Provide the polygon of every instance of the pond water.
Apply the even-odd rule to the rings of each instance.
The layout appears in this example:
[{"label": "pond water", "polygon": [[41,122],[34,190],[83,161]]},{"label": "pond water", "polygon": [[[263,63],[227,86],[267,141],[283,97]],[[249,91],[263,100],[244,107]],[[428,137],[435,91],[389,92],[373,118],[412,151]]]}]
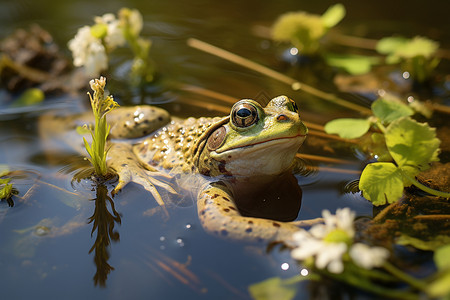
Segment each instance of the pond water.
[{"label": "pond water", "polygon": [[[54,108],[63,113],[83,110],[89,102],[85,90],[77,94],[47,99],[45,105],[37,108],[12,110],[3,105],[12,97],[3,91],[0,95],[0,164],[8,164],[12,170],[24,170],[15,177],[19,194],[12,208],[5,202],[0,202],[0,299],[142,299],[249,299],[248,286],[274,276],[287,278],[299,273],[302,268],[291,259],[289,253],[278,248],[268,251],[267,244],[230,241],[210,235],[203,230],[199,221],[194,197],[188,198],[168,207],[168,218],[158,207],[152,196],[137,185],[130,185],[112,199],[105,195],[105,189],[91,187],[89,182],[71,183],[72,176],[60,171],[77,157],[72,149],[40,137],[38,127],[41,113]],[[359,117],[359,113],[328,104],[310,95],[293,90],[287,85],[214,56],[189,47],[186,42],[188,38],[197,38],[253,60],[289,75],[296,76],[318,88],[330,92],[338,92],[330,78],[303,74],[280,59],[283,48],[253,33],[256,26],[268,26],[283,12],[298,10],[321,13],[333,3],[329,1],[300,2],[296,1],[115,1],[18,1],[0,1],[0,38],[10,34],[17,28],[24,28],[35,22],[51,33],[65,54],[70,55],[65,45],[80,26],[92,24],[92,17],[127,7],[140,9],[145,21],[143,34],[153,40],[152,55],[157,65],[160,76],[152,88],[139,93],[126,87],[120,68],[108,76],[108,87],[122,105],[157,104],[179,117],[225,115],[232,104],[202,93],[205,89],[238,100],[242,98],[256,98],[262,102],[283,93],[297,101],[304,120],[321,124],[339,116]],[[424,3],[411,1],[343,2],[347,9],[347,15],[341,26],[343,32],[376,38],[392,34],[423,35],[439,40],[443,48],[450,45],[450,25],[447,20],[448,4],[443,0]],[[296,221],[320,217],[324,208],[332,212],[341,207],[350,207],[359,216],[372,216],[373,206],[358,194],[344,193],[345,185],[358,178],[365,162],[357,150],[348,146],[333,152],[324,146],[319,154],[317,145],[307,141],[301,149],[302,153],[334,157],[348,161],[340,164],[326,163],[306,159],[305,164],[319,167],[319,171],[294,175],[302,191],[302,205]],[[327,284],[311,284],[304,282],[297,299],[313,299],[328,296],[353,297],[356,292],[350,288],[333,286],[332,291]],[[369,100],[351,95],[345,95],[352,101],[369,107]],[[361,300],[370,296],[359,294]]]}]

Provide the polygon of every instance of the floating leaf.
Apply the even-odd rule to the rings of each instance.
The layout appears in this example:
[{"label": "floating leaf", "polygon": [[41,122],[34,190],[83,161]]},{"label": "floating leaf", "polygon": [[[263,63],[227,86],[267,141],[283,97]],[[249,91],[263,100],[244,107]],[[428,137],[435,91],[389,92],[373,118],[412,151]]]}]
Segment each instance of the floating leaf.
[{"label": "floating leaf", "polygon": [[363,196],[377,206],[395,202],[402,196],[404,187],[401,172],[393,163],[386,163],[373,163],[366,166],[361,175],[359,186],[360,190],[363,192]]},{"label": "floating leaf", "polygon": [[398,49],[408,43],[409,39],[408,39],[404,37],[386,37],[379,40],[376,46],[376,50],[381,54],[390,54],[394,53]]},{"label": "floating leaf", "polygon": [[41,103],[44,99],[45,98],[44,94],[41,89],[35,88],[30,88],[23,92],[18,99],[14,101],[11,105],[11,107],[21,107],[35,105]]},{"label": "floating leaf", "polygon": [[409,105],[415,112],[419,113],[429,119],[430,118],[431,118],[433,114],[433,110],[422,102],[423,101],[415,100],[413,102],[409,103]]},{"label": "floating leaf", "polygon": [[436,137],[435,129],[430,127],[425,123],[420,123],[408,117],[406,117],[393,121],[387,128],[385,134],[386,144],[391,155],[399,167],[403,169],[413,176],[419,171],[425,170],[429,168],[429,164],[434,161],[438,161],[439,146],[440,142]]},{"label": "floating leaf", "polygon": [[296,283],[302,279],[302,276],[297,276],[291,279],[284,280],[278,277],[274,277],[255,284],[249,285],[249,291],[253,299],[258,300],[269,300],[273,299],[282,300],[289,300],[294,298],[297,291],[297,287]]},{"label": "floating leaf", "polygon": [[413,115],[414,111],[410,107],[403,103],[399,101],[393,99],[389,99],[379,98],[372,104],[371,108],[375,116],[379,118],[383,123],[389,123],[393,121],[402,117]]},{"label": "floating leaf", "polygon": [[336,119],[329,122],[325,126],[325,131],[329,134],[337,134],[341,137],[351,139],[360,137],[366,133],[369,130],[371,122],[367,119],[360,119],[344,118]]},{"label": "floating leaf", "polygon": [[346,11],[344,5],[343,5],[339,3],[328,8],[326,12],[321,16],[321,19],[324,25],[328,28],[334,27],[336,25],[345,17]]},{"label": "floating leaf", "polygon": [[367,73],[371,70],[372,66],[377,64],[380,62],[379,58],[367,56],[357,55],[345,55],[329,54],[325,56],[327,64],[331,66],[343,69],[349,73],[353,75],[359,75]]},{"label": "floating leaf", "polygon": [[430,240],[427,241],[406,235],[407,234],[403,234],[397,239],[397,244],[402,245],[409,245],[421,250],[429,251],[433,251],[444,245],[450,244],[450,237],[446,235],[439,235]]}]

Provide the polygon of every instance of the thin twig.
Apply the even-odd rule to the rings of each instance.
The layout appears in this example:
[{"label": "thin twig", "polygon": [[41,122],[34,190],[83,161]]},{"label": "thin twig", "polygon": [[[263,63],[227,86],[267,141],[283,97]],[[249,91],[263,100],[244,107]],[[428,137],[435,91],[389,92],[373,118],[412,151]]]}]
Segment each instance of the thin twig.
[{"label": "thin twig", "polygon": [[216,56],[245,67],[265,75],[289,85],[294,90],[300,90],[323,99],[338,105],[354,110],[363,114],[369,115],[371,114],[371,110],[363,106],[358,105],[337,97],[333,94],[327,93],[310,86],[260,64],[225,50],[199,40],[197,39],[191,38],[186,41],[189,46]]},{"label": "thin twig", "polygon": [[386,207],[379,213],[373,218],[374,223],[375,222],[378,222],[384,219],[398,204],[398,202],[393,202],[395,203],[392,203]]},{"label": "thin twig", "polygon": [[450,220],[450,215],[441,214],[438,214],[434,215],[418,215],[413,217],[414,219],[423,220],[434,220],[432,221],[439,220],[446,221]]},{"label": "thin twig", "polygon": [[352,161],[335,158],[328,157],[315,155],[301,153],[297,153],[296,155],[298,158],[310,160],[315,161],[323,162],[327,163],[346,164],[354,164],[356,163]]},{"label": "thin twig", "polygon": [[306,169],[315,170],[317,170],[321,172],[325,172],[342,174],[359,175],[361,174],[361,171],[357,170],[344,169],[340,168],[316,166],[305,166]]}]

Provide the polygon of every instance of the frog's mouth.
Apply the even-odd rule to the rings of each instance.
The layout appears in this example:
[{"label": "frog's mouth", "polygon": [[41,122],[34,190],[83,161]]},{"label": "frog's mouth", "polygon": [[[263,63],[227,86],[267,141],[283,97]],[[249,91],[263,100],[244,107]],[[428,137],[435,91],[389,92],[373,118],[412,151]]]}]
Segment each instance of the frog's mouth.
[{"label": "frog's mouth", "polygon": [[[298,138],[298,147],[300,147],[306,137],[306,134],[299,134],[294,136],[278,137],[274,138],[253,143],[245,145],[243,145],[231,148],[221,149],[217,149],[215,152],[218,154],[222,154],[238,149],[242,150],[248,148],[257,147],[258,149],[271,147],[277,144],[281,144],[286,142],[287,141],[293,141]],[[291,143],[290,142],[288,147],[292,146],[290,145],[295,145],[295,142]]]}]

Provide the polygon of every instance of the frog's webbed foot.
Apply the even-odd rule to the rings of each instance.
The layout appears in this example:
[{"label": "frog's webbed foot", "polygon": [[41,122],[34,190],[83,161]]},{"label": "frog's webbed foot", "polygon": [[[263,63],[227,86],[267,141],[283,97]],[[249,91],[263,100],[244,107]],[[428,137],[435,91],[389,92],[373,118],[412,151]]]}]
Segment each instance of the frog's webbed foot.
[{"label": "frog's webbed foot", "polygon": [[171,178],[148,165],[145,165],[145,170],[133,153],[131,149],[131,145],[124,143],[116,143],[118,144],[113,144],[109,151],[109,157],[112,157],[108,162],[110,167],[114,169],[119,176],[119,182],[111,194],[116,194],[126,185],[131,182],[139,184],[153,195],[159,205],[163,206],[165,204],[159,192],[157,191],[156,186],[160,187],[171,193],[178,193],[168,184],[154,177],[157,176],[161,176],[167,178]]},{"label": "frog's webbed foot", "polygon": [[300,229],[292,222],[283,222],[266,219],[250,217],[245,217],[240,214],[233,200],[230,190],[225,186],[219,183],[212,183],[200,192],[197,203],[199,217],[202,225],[205,230],[216,235],[237,240],[260,241],[281,241],[289,244],[292,240],[292,234]]}]

